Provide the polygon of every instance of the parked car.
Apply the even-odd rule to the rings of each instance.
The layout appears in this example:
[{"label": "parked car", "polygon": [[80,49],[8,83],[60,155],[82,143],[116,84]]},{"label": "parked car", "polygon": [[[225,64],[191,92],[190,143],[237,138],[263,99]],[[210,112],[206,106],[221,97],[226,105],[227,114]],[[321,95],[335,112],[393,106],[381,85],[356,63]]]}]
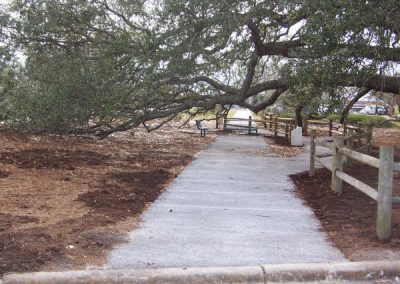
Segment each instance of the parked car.
[{"label": "parked car", "polygon": [[374,114],[382,115],[386,114],[386,109],[384,107],[380,106],[377,106],[369,105],[367,106],[366,106],[362,109],[361,109],[359,113],[362,114],[363,114],[376,115]]}]

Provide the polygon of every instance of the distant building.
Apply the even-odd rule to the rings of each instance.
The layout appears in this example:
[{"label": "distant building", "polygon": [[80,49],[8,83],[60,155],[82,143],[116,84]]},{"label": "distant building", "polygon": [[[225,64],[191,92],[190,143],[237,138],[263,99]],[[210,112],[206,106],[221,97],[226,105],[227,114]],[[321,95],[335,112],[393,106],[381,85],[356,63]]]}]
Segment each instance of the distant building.
[{"label": "distant building", "polygon": [[384,100],[380,99],[375,96],[371,95],[368,95],[363,98],[363,99],[359,101],[354,104],[350,111],[350,113],[363,113],[362,109],[363,110],[368,107],[372,107],[381,109],[385,109],[387,108],[387,104]]},{"label": "distant building", "polygon": [[352,113],[359,113],[364,107],[368,105],[369,102],[365,101],[360,101],[356,102],[353,106],[350,111]]}]

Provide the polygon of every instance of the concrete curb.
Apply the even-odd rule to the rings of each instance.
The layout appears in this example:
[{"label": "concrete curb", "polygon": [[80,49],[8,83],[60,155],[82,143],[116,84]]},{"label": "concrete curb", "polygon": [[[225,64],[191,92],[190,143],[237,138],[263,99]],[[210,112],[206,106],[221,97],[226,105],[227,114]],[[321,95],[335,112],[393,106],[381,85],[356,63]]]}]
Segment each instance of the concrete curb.
[{"label": "concrete curb", "polygon": [[400,282],[400,261],[378,261],[374,262],[352,262],[330,263],[287,264],[233,267],[211,267],[140,269],[98,270],[64,271],[66,272],[44,272],[17,274],[6,274],[3,279],[3,284],[35,284],[39,283],[43,284],[52,283],[56,284],[67,283],[73,284],[78,283],[169,283],[252,283],[291,282],[337,280],[364,281],[383,279],[392,279]]}]

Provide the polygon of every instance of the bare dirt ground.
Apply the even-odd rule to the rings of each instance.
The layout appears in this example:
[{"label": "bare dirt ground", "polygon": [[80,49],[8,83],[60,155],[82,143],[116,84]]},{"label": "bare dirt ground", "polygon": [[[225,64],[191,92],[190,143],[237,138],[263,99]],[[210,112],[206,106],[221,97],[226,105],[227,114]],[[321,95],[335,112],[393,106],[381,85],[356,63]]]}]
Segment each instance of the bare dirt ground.
[{"label": "bare dirt ground", "polygon": [[153,202],[166,187],[193,158],[213,140],[213,134],[205,138],[200,138],[199,132],[194,129],[179,130],[175,128],[165,128],[149,134],[142,130],[137,130],[134,136],[128,133],[116,135],[100,141],[89,137],[66,137],[43,135],[20,135],[5,131],[0,132],[0,229],[0,275],[9,272],[23,272],[28,271],[81,268],[88,264],[102,266],[106,252],[116,243],[123,241],[124,233],[133,229],[137,223],[137,217],[149,203]]},{"label": "bare dirt ground", "polygon": [[[297,188],[297,194],[303,198],[306,204],[312,208],[316,216],[320,221],[323,229],[332,243],[341,250],[348,259],[355,261],[369,260],[400,259],[400,205],[394,205],[392,219],[393,223],[392,232],[392,239],[387,242],[381,242],[377,240],[375,231],[376,229],[376,202],[364,194],[343,182],[343,192],[341,196],[336,195],[330,190],[331,180],[331,173],[325,169],[318,169],[314,177],[310,178],[307,171],[291,176]],[[395,161],[400,161],[400,129],[374,129],[373,142],[375,146],[373,149],[373,155],[378,156],[378,145],[391,145],[395,146]],[[355,177],[376,188],[378,177],[378,170],[374,168],[354,162],[352,166],[345,168],[346,172]],[[400,172],[395,172],[394,179],[394,196],[400,196]]]}]

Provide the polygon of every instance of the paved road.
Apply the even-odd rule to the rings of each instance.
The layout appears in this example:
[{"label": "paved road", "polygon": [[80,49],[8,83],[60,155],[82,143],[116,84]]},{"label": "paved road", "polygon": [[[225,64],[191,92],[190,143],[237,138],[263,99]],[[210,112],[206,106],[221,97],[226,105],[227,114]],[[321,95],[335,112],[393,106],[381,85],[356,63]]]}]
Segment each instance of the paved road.
[{"label": "paved road", "polygon": [[278,158],[268,153],[266,143],[262,137],[240,135],[242,136],[218,136],[215,142],[185,169],[159,198],[143,215],[141,227],[128,235],[128,242],[115,248],[108,256],[109,266],[115,268],[142,267],[218,266],[229,266],[286,263],[344,261],[343,255],[326,241],[324,234],[319,231],[319,224],[312,212],[293,192],[293,184],[289,181],[288,174],[305,170],[309,162],[306,154],[300,157],[287,159]]}]

